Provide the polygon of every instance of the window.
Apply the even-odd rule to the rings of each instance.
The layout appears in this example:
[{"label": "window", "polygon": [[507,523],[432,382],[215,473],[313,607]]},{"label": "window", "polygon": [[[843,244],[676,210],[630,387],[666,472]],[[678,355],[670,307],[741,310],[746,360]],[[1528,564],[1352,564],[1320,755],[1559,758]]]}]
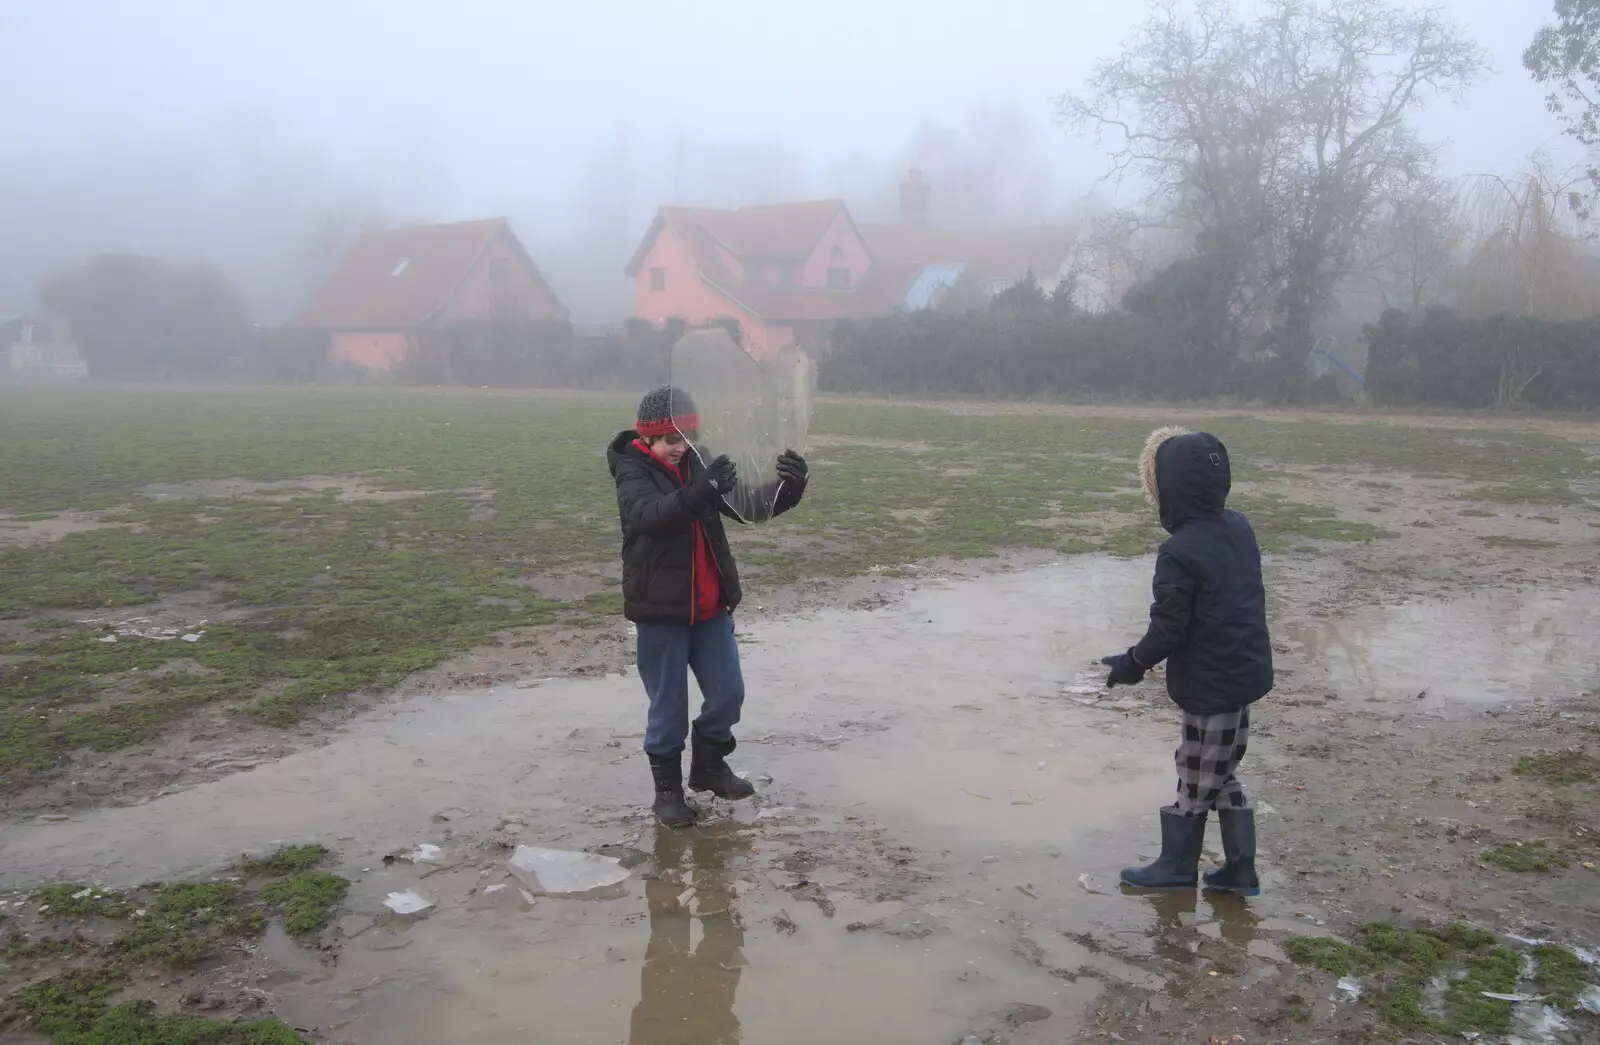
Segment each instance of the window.
[{"label": "window", "polygon": [[830,248],[830,259],[837,260],[843,257],[843,251],[842,246],[835,244]]},{"label": "window", "polygon": [[666,290],[666,272],[664,268],[660,267],[655,267],[651,269],[650,278],[651,291],[660,292]]},{"label": "window", "polygon": [[765,264],[760,262],[746,262],[744,268],[744,280],[746,284],[755,285],[762,285],[767,282]]},{"label": "window", "polygon": [[406,269],[409,265],[412,259],[407,257],[399,259],[391,273],[391,278],[399,277]]},{"label": "window", "polygon": [[830,267],[827,272],[827,288],[831,290],[849,290],[851,282],[851,270],[846,267]]}]

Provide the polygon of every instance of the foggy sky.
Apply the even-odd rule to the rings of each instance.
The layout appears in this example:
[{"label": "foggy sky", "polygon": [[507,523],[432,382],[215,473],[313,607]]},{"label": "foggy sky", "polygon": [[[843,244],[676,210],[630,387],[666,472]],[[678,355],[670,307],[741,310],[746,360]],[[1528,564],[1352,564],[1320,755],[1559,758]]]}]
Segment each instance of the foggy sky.
[{"label": "foggy sky", "polygon": [[[350,0],[243,5],[187,0],[0,0],[0,129],[0,313],[25,308],[39,276],[101,250],[130,250],[219,264],[246,289],[264,320],[282,319],[297,301],[332,227],[367,218],[401,222],[506,215],[579,321],[608,321],[625,313],[628,289],[620,270],[659,202],[725,205],[841,194],[866,218],[893,216],[893,184],[912,161],[928,167],[939,219],[964,224],[1065,219],[1082,212],[1105,161],[1090,142],[1068,138],[1052,125],[1052,98],[1076,87],[1144,15],[1133,2],[1099,14],[1067,2],[926,3],[823,0],[781,8],[730,0],[572,4]],[[1438,102],[1416,121],[1425,137],[1450,140],[1442,159],[1450,173],[1516,171],[1538,147],[1575,160],[1518,56],[1551,9],[1546,0],[1450,0],[1443,5],[1488,49],[1497,68],[1457,106]],[[1116,187],[1100,187],[1093,199],[1112,201]]]}]

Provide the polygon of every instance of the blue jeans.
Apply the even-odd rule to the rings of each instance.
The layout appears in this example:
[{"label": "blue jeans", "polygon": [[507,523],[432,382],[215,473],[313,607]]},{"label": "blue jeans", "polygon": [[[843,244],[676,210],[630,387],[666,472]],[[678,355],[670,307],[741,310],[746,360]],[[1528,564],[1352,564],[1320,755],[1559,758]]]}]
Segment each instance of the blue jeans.
[{"label": "blue jeans", "polygon": [[731,615],[725,613],[694,625],[637,624],[637,666],[649,699],[644,748],[648,755],[671,758],[681,756],[689,730],[688,672],[692,670],[703,696],[701,712],[694,722],[695,736],[716,744],[732,740],[732,728],[739,722],[745,691]]}]

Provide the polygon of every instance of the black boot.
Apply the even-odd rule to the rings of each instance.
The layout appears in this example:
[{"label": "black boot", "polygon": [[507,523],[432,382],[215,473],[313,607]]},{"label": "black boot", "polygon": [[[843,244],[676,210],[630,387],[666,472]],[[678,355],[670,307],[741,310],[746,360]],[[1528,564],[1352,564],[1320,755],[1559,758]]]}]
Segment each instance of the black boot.
[{"label": "black boot", "polygon": [[662,826],[673,828],[687,827],[695,824],[695,811],[687,804],[683,786],[681,756],[665,757],[650,755],[649,760],[654,783],[655,795],[653,806],[654,815]]},{"label": "black boot", "polygon": [[1161,854],[1155,862],[1144,867],[1123,869],[1120,876],[1122,884],[1132,888],[1148,890],[1170,890],[1193,889],[1197,884],[1199,862],[1206,823],[1205,816],[1190,818],[1163,808],[1160,819],[1162,840]]},{"label": "black boot", "polygon": [[709,791],[718,797],[729,800],[736,800],[751,797],[755,792],[754,786],[746,780],[736,775],[726,764],[726,756],[735,750],[736,741],[731,738],[724,742],[709,742],[695,735],[692,740],[692,758],[688,785],[691,790],[699,792]]},{"label": "black boot", "polygon": [[1232,892],[1247,896],[1259,895],[1260,888],[1254,865],[1256,843],[1255,822],[1253,809],[1218,809],[1218,815],[1226,863],[1223,867],[1206,872],[1203,877],[1205,889]]}]

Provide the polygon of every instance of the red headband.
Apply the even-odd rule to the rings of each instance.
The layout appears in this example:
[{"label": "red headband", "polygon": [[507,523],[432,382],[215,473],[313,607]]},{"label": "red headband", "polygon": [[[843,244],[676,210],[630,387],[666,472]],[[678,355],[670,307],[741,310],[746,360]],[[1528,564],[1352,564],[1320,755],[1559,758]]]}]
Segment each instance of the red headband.
[{"label": "red headband", "polygon": [[680,415],[673,418],[653,421],[636,421],[636,431],[642,437],[648,438],[664,436],[675,433],[685,433],[699,430],[700,416],[696,413]]}]

